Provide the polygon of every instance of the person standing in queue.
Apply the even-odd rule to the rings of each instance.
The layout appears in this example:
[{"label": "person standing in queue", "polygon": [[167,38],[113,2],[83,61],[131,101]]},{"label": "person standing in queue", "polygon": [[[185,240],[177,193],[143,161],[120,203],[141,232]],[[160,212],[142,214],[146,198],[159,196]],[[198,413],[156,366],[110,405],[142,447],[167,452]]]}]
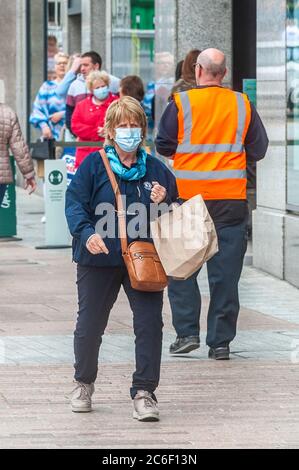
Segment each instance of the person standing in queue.
[{"label": "person standing in queue", "polygon": [[[104,142],[104,126],[105,116],[108,108],[111,103],[118,99],[118,96],[112,94],[109,90],[109,85],[110,81],[109,76],[105,71],[93,71],[88,76],[86,80],[87,89],[89,90],[90,94],[84,100],[79,102],[76,107],[72,116],[72,128],[77,137],[79,142],[97,141]],[[76,169],[80,165],[87,155],[96,150],[95,148],[87,147],[78,147],[76,151],[76,158],[75,165]]]}]

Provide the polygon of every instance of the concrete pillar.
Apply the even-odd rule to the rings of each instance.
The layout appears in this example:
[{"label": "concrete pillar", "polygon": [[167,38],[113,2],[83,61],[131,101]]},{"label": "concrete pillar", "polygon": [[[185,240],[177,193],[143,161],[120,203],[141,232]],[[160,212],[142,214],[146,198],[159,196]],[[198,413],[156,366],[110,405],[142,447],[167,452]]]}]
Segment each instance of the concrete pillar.
[{"label": "concrete pillar", "polygon": [[177,49],[176,60],[178,61],[184,58],[187,52],[192,49],[197,48],[201,50],[212,47],[220,49],[225,53],[227,58],[228,74],[225,80],[225,83],[231,84],[232,54],[232,0],[203,0],[196,2],[193,0],[177,0]]},{"label": "concrete pillar", "polygon": [[[2,101],[6,103],[14,109],[16,109],[16,86],[17,82],[16,71],[16,63],[17,51],[16,47],[17,23],[16,12],[17,14],[17,2],[14,0],[8,2],[4,0],[0,0],[0,9],[1,13],[0,18],[0,38],[1,42],[0,53],[0,84],[2,99]],[[18,81],[21,79],[18,76]]]},{"label": "concrete pillar", "polygon": [[25,2],[21,0],[17,0],[16,5],[16,41],[15,43],[17,52],[16,57],[16,77],[20,78],[16,82],[16,111],[18,115],[20,123],[25,135],[27,126],[27,79],[27,73],[26,54],[27,50],[26,41],[26,9]]},{"label": "concrete pillar", "polygon": [[67,53],[69,53],[69,45],[68,24],[68,1],[66,0],[62,0],[61,3],[61,17],[62,35],[62,39],[63,51]]},{"label": "concrete pillar", "polygon": [[41,85],[45,79],[44,73],[45,61],[47,61],[47,57],[45,57],[44,32],[44,24],[43,20],[44,16],[44,2],[31,0],[30,13],[30,30],[31,66],[31,96],[34,100],[36,93]]},{"label": "concrete pillar", "polygon": [[7,2],[4,0],[0,0],[0,39],[1,43],[0,54],[0,102],[6,103],[10,106],[17,112],[24,134],[26,133],[27,117],[26,86],[27,88],[26,59],[26,6],[24,1],[20,0],[14,0]]},{"label": "concrete pillar", "polygon": [[103,70],[106,66],[106,0],[82,0],[82,37],[81,48],[83,53],[90,50],[94,50],[101,55],[103,62]]},{"label": "concrete pillar", "polygon": [[232,44],[232,0],[202,0],[198,3],[193,0],[155,0],[156,15],[155,19],[156,23],[155,44],[156,56],[155,63],[156,87],[162,90],[160,94],[158,89],[158,99],[156,105],[156,121],[157,123],[167,103],[167,89],[170,90],[174,77],[176,63],[184,57],[188,51],[194,48],[202,49],[210,47],[215,47],[222,50],[226,53],[229,72],[225,82],[229,85],[231,84]]},{"label": "concrete pillar", "polygon": [[81,37],[82,33],[81,26],[82,15],[81,14],[77,14],[75,15],[70,15],[68,18],[68,52],[71,54],[76,53],[80,53],[81,51]]}]

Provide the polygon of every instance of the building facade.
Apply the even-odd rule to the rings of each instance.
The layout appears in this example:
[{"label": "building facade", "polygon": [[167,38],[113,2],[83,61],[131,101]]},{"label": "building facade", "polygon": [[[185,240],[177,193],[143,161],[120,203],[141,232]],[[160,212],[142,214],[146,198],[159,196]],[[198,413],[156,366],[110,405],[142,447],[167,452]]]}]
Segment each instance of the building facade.
[{"label": "building facade", "polygon": [[227,54],[229,72],[225,84],[241,91],[245,79],[256,80],[256,91],[257,107],[269,135],[270,145],[266,158],[257,165],[257,207],[254,213],[253,240],[253,263],[257,267],[299,287],[299,142],[297,121],[299,117],[299,0],[199,0],[40,0],[0,0],[1,15],[0,20],[1,41],[0,58],[0,97],[17,110],[24,130],[27,134],[28,140],[32,139],[28,119],[33,99],[47,72],[47,34],[56,35],[60,49],[70,53],[94,49],[100,53],[103,59],[103,68],[120,77],[129,74],[139,74],[146,85],[154,84],[156,96],[155,120],[157,124],[165,106],[174,78],[176,64],[192,48],[218,47]]},{"label": "building facade", "polygon": [[258,0],[257,21],[257,99],[259,112],[262,117],[270,139],[270,144],[267,156],[258,166],[257,181],[257,209],[254,214],[253,251],[253,260],[255,266],[299,287],[299,156],[298,123],[299,45],[299,23],[299,2],[295,0],[290,1],[280,0]]}]

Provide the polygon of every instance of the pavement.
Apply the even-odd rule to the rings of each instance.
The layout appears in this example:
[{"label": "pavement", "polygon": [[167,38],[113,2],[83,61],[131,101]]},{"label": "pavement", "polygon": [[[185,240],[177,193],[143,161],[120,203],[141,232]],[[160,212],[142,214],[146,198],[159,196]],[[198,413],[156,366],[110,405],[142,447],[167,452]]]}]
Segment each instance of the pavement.
[{"label": "pavement", "polygon": [[199,281],[203,298],[203,308],[201,320],[201,348],[187,355],[173,357],[168,354],[169,345],[175,338],[167,295],[164,304],[164,332],[161,380],[157,393],[161,418],[159,423],[141,423],[132,419],[132,405],[129,395],[131,375],[134,370],[134,337],[132,329],[132,317],[125,294],[121,292],[112,312],[100,354],[99,372],[94,399],[94,412],[87,414],[71,413],[68,396],[73,387],[73,363],[72,338],[77,311],[75,265],[71,262],[71,249],[38,250],[34,247],[44,245],[44,226],[40,221],[43,211],[43,199],[35,195],[29,196],[19,188],[17,194],[19,241],[0,240],[0,448],[48,448],[146,449],[283,448],[299,448],[299,289],[245,264],[240,284],[240,298],[241,308],[236,339],[231,344],[231,361],[214,361],[207,358],[208,349],[205,345],[206,317],[209,299],[206,271],[202,270]]}]

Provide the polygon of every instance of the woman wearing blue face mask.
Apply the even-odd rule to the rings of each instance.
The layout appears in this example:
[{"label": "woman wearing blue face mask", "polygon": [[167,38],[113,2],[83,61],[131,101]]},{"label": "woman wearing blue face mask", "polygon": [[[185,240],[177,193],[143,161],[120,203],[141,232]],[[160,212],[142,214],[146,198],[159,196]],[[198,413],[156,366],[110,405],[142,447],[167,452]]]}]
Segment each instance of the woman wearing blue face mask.
[{"label": "woman wearing blue face mask", "polygon": [[[76,412],[91,412],[91,400],[97,375],[99,350],[110,313],[122,285],[128,298],[133,314],[134,333],[136,338],[135,345],[136,369],[133,376],[130,394],[133,401],[133,417],[141,421],[157,421],[159,417],[155,392],[159,382],[162,341],[162,316],[163,292],[143,292],[132,288],[126,267],[123,261],[120,241],[118,237],[118,223],[115,208],[115,195],[99,152],[95,152],[88,156],[78,170],[67,191],[66,200],[66,215],[69,227],[73,237],[73,259],[77,264],[77,280],[79,309],[74,339],[75,359],[75,387],[71,400],[72,410]],[[111,104],[106,114],[105,131],[105,151],[117,180],[125,204],[128,244],[137,239],[152,242],[149,231],[149,214],[151,209],[157,209],[155,204],[163,202],[170,204],[178,198],[175,177],[161,161],[147,154],[144,148],[147,124],[145,114],[138,101],[131,97],[126,96]],[[136,223],[136,210],[144,215]],[[113,377],[109,393],[114,393]],[[115,413],[119,412],[119,405],[115,405]],[[136,203],[140,204],[136,209]]]},{"label": "woman wearing blue face mask", "polygon": [[[118,98],[117,96],[109,92],[109,75],[103,71],[93,71],[88,76],[86,82],[90,95],[85,99],[78,103],[73,114],[71,127],[74,133],[78,137],[79,141],[99,141],[104,142],[103,129],[106,112],[110,104]],[[76,162],[75,166],[78,167],[87,156],[97,148],[86,147],[82,147],[77,149],[76,154]]]}]

